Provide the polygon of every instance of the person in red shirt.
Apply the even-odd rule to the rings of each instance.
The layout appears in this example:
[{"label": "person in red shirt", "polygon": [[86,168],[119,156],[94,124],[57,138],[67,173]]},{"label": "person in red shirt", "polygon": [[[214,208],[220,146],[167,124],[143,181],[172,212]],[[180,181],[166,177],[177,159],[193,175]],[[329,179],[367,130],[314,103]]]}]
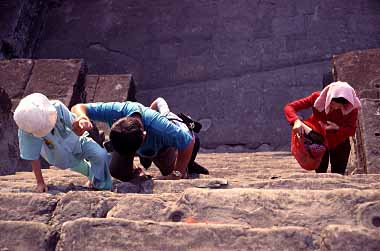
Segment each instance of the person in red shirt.
[{"label": "person in red shirt", "polygon": [[297,115],[300,110],[312,108],[312,115],[306,120],[312,123],[317,123],[325,130],[328,149],[323,157],[320,165],[316,170],[317,173],[323,173],[327,172],[328,164],[330,159],[332,173],[338,173],[344,176],[351,148],[349,138],[355,134],[358,115],[358,110],[360,107],[360,102],[354,90],[348,83],[338,81],[327,86],[320,92],[314,92],[309,96],[300,99],[287,104],[284,108],[285,115],[294,132],[300,134],[304,133],[305,125]]}]

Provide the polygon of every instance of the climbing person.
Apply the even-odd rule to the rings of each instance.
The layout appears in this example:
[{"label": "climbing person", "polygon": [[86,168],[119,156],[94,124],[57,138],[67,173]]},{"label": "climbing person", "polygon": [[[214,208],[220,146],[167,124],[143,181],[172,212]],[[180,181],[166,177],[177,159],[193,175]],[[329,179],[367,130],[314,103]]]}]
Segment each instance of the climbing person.
[{"label": "climbing person", "polygon": [[88,177],[88,186],[98,190],[110,190],[112,187],[112,180],[108,168],[110,160],[109,154],[93,140],[89,138],[85,134],[78,136],[72,131],[72,124],[76,116],[69,111],[67,107],[61,102],[57,100],[50,100],[44,95],[40,93],[33,93],[23,98],[15,109],[14,115],[14,119],[19,129],[18,133],[20,153],[21,158],[30,161],[37,183],[35,190],[37,192],[47,192],[47,186],[43,178],[39,157],[42,156],[49,164],[62,169],[69,169],[80,173]]},{"label": "climbing person", "polygon": [[[303,135],[308,128],[307,124],[313,124],[318,127],[322,128],[325,139],[327,143],[327,150],[323,156],[319,166],[314,170],[318,173],[326,173],[328,168],[329,160],[331,165],[331,173],[345,174],[346,169],[351,148],[349,138],[355,134],[358,115],[358,111],[360,107],[360,101],[356,94],[354,89],[347,83],[338,81],[328,85],[320,92],[314,92],[309,96],[300,99],[287,104],[284,108],[284,112],[287,120],[292,127],[292,130],[298,135]],[[312,115],[303,122],[297,115],[297,111],[312,108]]]},{"label": "climbing person", "polygon": [[167,179],[174,180],[188,177],[188,167],[192,160],[193,151],[195,143],[195,138],[191,131],[185,126],[181,126],[174,123],[157,111],[136,102],[127,101],[125,102],[118,102],[79,104],[72,107],[71,111],[77,115],[77,119],[74,122],[74,129],[79,135],[85,131],[92,128],[91,120],[105,122],[111,127],[109,138],[113,149],[110,170],[112,176],[122,181],[129,181],[137,176],[141,175],[141,169],[133,166],[133,159],[135,155],[143,158],[142,164],[146,167],[150,167],[150,159],[158,167],[162,175],[157,179]]}]

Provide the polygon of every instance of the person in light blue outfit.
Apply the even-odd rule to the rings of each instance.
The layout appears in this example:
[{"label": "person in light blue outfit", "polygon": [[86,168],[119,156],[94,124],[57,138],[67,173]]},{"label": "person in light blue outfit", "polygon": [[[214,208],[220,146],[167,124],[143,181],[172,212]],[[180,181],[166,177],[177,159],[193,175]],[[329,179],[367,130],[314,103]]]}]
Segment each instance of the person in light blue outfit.
[{"label": "person in light blue outfit", "polygon": [[19,128],[18,132],[20,153],[21,159],[30,160],[37,183],[36,192],[47,192],[47,187],[42,176],[41,165],[39,159],[40,154],[49,164],[62,169],[70,169],[80,173],[88,177],[89,181],[88,185],[99,190],[110,190],[112,187],[112,179],[109,172],[110,155],[94,141],[85,134],[81,136],[77,136],[72,129],[72,124],[75,117],[61,101],[50,101],[45,95],[38,93],[34,93],[22,99],[16,109],[14,115],[14,119]]},{"label": "person in light blue outfit", "polygon": [[110,166],[110,172],[113,177],[123,181],[128,181],[132,179],[136,176],[136,170],[133,166],[133,158],[135,155],[150,159],[160,170],[162,175],[159,179],[176,179],[187,178],[187,169],[191,159],[194,146],[195,138],[192,132],[185,126],[181,126],[177,125],[158,112],[137,102],[124,102],[92,103],[86,104],[78,104],[72,107],[71,111],[77,115],[76,121],[73,123],[74,131],[79,134],[92,128],[91,121],[99,121],[107,123],[111,127],[110,138],[115,151],[112,152],[112,160]]}]

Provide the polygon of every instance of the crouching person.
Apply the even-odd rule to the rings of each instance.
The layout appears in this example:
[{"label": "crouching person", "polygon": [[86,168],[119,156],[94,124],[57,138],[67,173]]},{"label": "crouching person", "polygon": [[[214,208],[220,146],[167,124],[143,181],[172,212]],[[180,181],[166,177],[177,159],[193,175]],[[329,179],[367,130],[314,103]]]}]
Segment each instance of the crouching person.
[{"label": "crouching person", "polygon": [[195,140],[191,132],[185,127],[181,127],[173,123],[160,113],[139,103],[127,101],[125,102],[93,103],[87,104],[79,104],[72,107],[71,111],[77,115],[76,121],[74,123],[74,130],[80,134],[84,131],[92,128],[91,120],[105,122],[111,127],[110,140],[114,149],[110,166],[110,171],[112,176],[122,181],[128,181],[139,175],[138,169],[134,168],[133,163],[133,159],[135,155],[152,161],[160,170],[162,175],[159,179],[177,180],[188,177],[187,168],[192,156]]},{"label": "crouching person", "polygon": [[72,129],[72,123],[75,117],[61,101],[50,101],[45,95],[38,93],[34,93],[27,96],[21,100],[14,113],[14,119],[19,129],[18,133],[20,153],[21,158],[27,160],[31,160],[32,169],[35,175],[37,183],[36,192],[47,192],[47,187],[42,176],[41,165],[39,159],[40,154],[49,164],[62,169],[70,169],[87,176],[89,180],[88,185],[93,188],[100,190],[110,190],[112,187],[112,179],[109,172],[110,155],[94,141],[85,135],[81,136],[77,136]]}]

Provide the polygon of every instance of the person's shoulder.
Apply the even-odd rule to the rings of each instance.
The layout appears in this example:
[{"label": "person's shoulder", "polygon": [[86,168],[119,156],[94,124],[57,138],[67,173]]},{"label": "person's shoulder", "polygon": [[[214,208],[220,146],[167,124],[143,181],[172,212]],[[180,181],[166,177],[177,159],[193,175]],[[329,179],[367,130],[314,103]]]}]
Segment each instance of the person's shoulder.
[{"label": "person's shoulder", "polygon": [[68,108],[59,100],[50,100],[50,103],[57,108],[58,106],[59,108],[62,107]]}]

